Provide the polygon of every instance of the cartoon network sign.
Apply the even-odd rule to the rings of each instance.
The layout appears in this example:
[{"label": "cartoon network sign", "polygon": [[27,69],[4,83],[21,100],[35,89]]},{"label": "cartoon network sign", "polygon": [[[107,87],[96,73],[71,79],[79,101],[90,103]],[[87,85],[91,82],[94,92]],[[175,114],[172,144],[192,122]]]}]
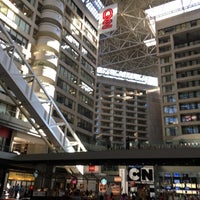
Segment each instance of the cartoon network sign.
[{"label": "cartoon network sign", "polygon": [[129,167],[128,170],[128,181],[134,181],[136,183],[145,183],[150,184],[154,182],[154,170],[153,166],[143,166],[141,167]]},{"label": "cartoon network sign", "polygon": [[117,3],[106,7],[100,11],[99,26],[98,30],[99,34],[111,31],[116,29],[117,27]]}]

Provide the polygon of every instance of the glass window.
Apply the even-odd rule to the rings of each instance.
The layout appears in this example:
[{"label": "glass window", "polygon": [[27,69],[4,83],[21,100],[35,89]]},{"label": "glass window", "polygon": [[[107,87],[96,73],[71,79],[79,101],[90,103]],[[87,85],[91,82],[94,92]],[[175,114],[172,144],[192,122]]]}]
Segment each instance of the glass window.
[{"label": "glass window", "polygon": [[170,65],[165,66],[161,67],[161,72],[164,73],[171,72],[172,68],[172,66]]},{"label": "glass window", "polygon": [[170,128],[166,128],[165,131],[165,136],[177,136],[178,134],[178,128],[176,127],[168,127]]},{"label": "glass window", "polygon": [[83,90],[89,94],[92,95],[94,94],[94,89],[89,86],[89,85],[82,81],[81,80],[79,85],[81,88]]},{"label": "glass window", "polygon": [[166,117],[165,118],[165,125],[176,124],[178,124],[178,118],[173,116],[168,116]]},{"label": "glass window", "polygon": [[90,132],[92,131],[92,124],[87,121],[86,121],[82,119],[78,119],[77,124],[77,126]]},{"label": "glass window", "polygon": [[82,57],[81,64],[86,68],[84,69],[90,70],[88,71],[92,74],[95,74],[95,68],[87,61],[85,61],[87,60]]},{"label": "glass window", "polygon": [[172,27],[168,27],[164,29],[165,33],[167,33],[175,31],[175,26],[170,26]]},{"label": "glass window", "polygon": [[161,44],[166,43],[170,41],[170,37],[168,36],[169,37],[165,37],[159,38],[159,44]]},{"label": "glass window", "polygon": [[177,112],[177,109],[175,105],[171,106],[164,106],[164,113],[167,113],[172,114]]},{"label": "glass window", "polygon": [[56,101],[59,103],[64,105],[71,109],[75,108],[74,107],[74,102],[69,98],[59,93],[57,93],[56,97]]},{"label": "glass window", "polygon": [[65,37],[70,43],[71,44],[77,48],[78,50],[80,46],[79,42],[69,33],[70,32],[65,31]]},{"label": "glass window", "polygon": [[16,42],[19,44],[22,44],[22,40],[23,40],[22,36],[18,34],[16,38]]},{"label": "glass window", "polygon": [[62,66],[60,64],[59,68],[59,72],[58,70],[59,75],[67,79],[67,81],[71,82],[75,84],[77,84],[77,78],[78,80],[77,76],[76,76],[72,73],[66,69]]},{"label": "glass window", "polygon": [[185,115],[181,115],[181,121],[184,122],[195,121],[199,121],[200,117],[200,114],[189,114]]},{"label": "glass window", "polygon": [[8,8],[7,16],[9,19],[13,21],[15,17],[14,14],[14,12],[9,9]]},{"label": "glass window", "polygon": [[164,83],[171,82],[173,79],[173,75],[166,75],[168,76],[163,76],[162,79],[162,83]]},{"label": "glass window", "polygon": [[173,94],[169,95],[164,95],[163,101],[165,102],[163,103],[171,103],[176,102],[175,95]]},{"label": "glass window", "polygon": [[8,7],[4,4],[0,2],[0,12],[4,14],[5,15],[7,15],[8,11]]},{"label": "glass window", "polygon": [[175,87],[174,85],[166,85],[162,87],[163,92],[173,92]]},{"label": "glass window", "polygon": [[86,56],[89,60],[95,64],[96,64],[96,59],[86,48],[82,47],[82,54]]},{"label": "glass window", "polygon": [[95,81],[94,78],[82,69],[81,71],[81,75],[83,79],[87,80],[88,83],[90,83],[90,85],[94,86]]},{"label": "glass window", "polygon": [[172,60],[170,56],[166,57],[160,58],[160,62],[161,64],[168,63]]},{"label": "glass window", "polygon": [[24,31],[27,33],[31,32],[30,31],[30,25],[26,24],[25,23],[25,27]]},{"label": "glass window", "polygon": [[64,41],[62,41],[61,46],[61,48],[68,52],[69,54],[73,56],[73,58],[79,61],[80,56],[79,55],[77,52],[78,51],[76,51],[68,44]]},{"label": "glass window", "polygon": [[75,88],[71,86],[66,82],[60,78],[58,78],[57,82],[57,86],[66,92],[74,96],[76,96],[76,92],[77,92]]},{"label": "glass window", "polygon": [[95,35],[97,35],[97,31],[87,18],[85,18],[85,22],[89,28],[89,31]]},{"label": "glass window", "polygon": [[79,97],[80,101],[88,105],[93,108],[94,106],[94,101],[87,96],[80,92],[79,95]]},{"label": "glass window", "polygon": [[93,112],[86,108],[80,105],[78,105],[78,112],[82,115],[90,119],[92,119],[93,115]]},{"label": "glass window", "polygon": [[16,15],[15,14],[14,21],[16,24],[17,25],[19,26],[20,22],[20,17]]},{"label": "glass window", "polygon": [[28,40],[23,37],[21,36],[23,35],[21,35],[14,30],[9,27],[11,29],[8,29],[8,32],[10,32],[10,34],[13,40],[16,40],[14,41],[19,42],[17,43],[24,47],[26,48],[28,43]]},{"label": "glass window", "polygon": [[96,54],[97,52],[97,50],[93,44],[84,36],[83,39],[84,42],[90,50]]},{"label": "glass window", "polygon": [[182,128],[182,133],[185,134],[195,134],[200,132],[200,126],[185,126],[183,127]]},{"label": "glass window", "polygon": [[185,104],[180,104],[180,110],[185,110],[198,109],[199,107],[199,105],[200,103],[183,103]]},{"label": "glass window", "polygon": [[78,64],[66,55],[63,53],[61,53],[60,56],[60,60],[69,66],[75,71],[78,71],[78,66],[79,68]]}]

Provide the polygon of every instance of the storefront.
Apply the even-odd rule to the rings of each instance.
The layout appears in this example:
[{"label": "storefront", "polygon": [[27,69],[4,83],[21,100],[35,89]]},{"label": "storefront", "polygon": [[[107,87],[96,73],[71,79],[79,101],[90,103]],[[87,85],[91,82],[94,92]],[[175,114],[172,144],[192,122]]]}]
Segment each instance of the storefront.
[{"label": "storefront", "polygon": [[9,195],[9,197],[16,197],[16,193],[19,192],[20,197],[27,196],[31,196],[32,193],[34,188],[34,183],[35,179],[34,175],[29,173],[25,173],[14,171],[10,171],[7,173],[7,177],[4,186],[4,193],[8,193]]},{"label": "storefront", "polygon": [[197,196],[199,195],[200,187],[200,167],[196,166],[178,166],[180,167],[174,166],[175,167],[169,166],[161,167],[160,166],[159,175],[158,173],[157,191],[162,194],[166,196]]},{"label": "storefront", "polygon": [[129,194],[132,198],[133,199],[137,197],[138,198],[145,199],[149,199],[155,197],[154,184],[155,183],[154,176],[154,166],[128,166],[128,192]]}]

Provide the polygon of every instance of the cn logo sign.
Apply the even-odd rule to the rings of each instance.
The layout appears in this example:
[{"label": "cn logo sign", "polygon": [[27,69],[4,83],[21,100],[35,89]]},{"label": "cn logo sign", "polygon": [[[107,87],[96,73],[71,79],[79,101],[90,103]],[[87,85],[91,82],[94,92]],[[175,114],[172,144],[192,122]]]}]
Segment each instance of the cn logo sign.
[{"label": "cn logo sign", "polygon": [[149,183],[147,182],[152,183],[154,180],[154,171],[153,166],[146,166],[145,168],[145,166],[140,168],[139,167],[129,168],[129,172],[128,173],[129,179],[130,181],[134,181],[138,183],[144,183],[142,182]]},{"label": "cn logo sign", "polygon": [[105,29],[112,28],[113,24],[112,26],[113,11],[113,9],[112,8],[109,8],[103,12],[103,16],[102,29],[104,30]]}]

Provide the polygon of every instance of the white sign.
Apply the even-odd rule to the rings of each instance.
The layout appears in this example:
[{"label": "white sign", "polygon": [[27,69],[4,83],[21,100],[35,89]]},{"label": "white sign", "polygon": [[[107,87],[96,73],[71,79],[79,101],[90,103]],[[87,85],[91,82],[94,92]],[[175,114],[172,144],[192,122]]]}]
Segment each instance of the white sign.
[{"label": "white sign", "polygon": [[127,178],[126,172],[126,168],[125,167],[123,168],[120,167],[119,170],[119,175],[121,178],[121,187],[122,191],[120,192],[125,193],[129,192],[128,191],[126,185],[126,176]]},{"label": "white sign", "polygon": [[129,177],[129,181],[133,181],[137,183],[149,183],[149,184],[154,182],[154,170],[153,166],[144,166],[142,167],[137,167],[129,168],[128,177]]},{"label": "white sign", "polygon": [[117,3],[106,7],[100,11],[99,26],[98,30],[99,34],[115,30],[117,27]]}]

